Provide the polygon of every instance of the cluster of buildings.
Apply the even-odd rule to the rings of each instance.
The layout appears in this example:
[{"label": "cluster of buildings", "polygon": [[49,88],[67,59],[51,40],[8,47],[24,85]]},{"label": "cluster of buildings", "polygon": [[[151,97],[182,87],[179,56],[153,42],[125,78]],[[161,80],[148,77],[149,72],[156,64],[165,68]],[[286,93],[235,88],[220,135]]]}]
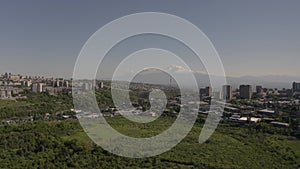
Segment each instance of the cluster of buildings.
[{"label": "cluster of buildings", "polygon": [[[276,127],[279,127],[286,128],[290,126],[290,123],[288,121],[289,116],[281,116],[281,119],[286,119],[283,121],[278,121],[278,117],[281,115],[279,111],[270,109],[271,108],[256,107],[252,105],[234,104],[230,103],[226,103],[224,106],[224,110],[222,114],[223,121],[224,120],[233,123],[245,124],[248,123],[256,123],[263,122],[271,124]],[[208,103],[200,105],[199,110],[199,115],[206,118],[209,113],[211,113],[211,110],[215,110],[219,107],[213,107]]]},{"label": "cluster of buildings", "polygon": [[[229,121],[239,123],[257,123],[263,121],[271,124],[277,127],[289,127],[292,119],[300,118],[300,111],[299,113],[300,105],[300,83],[294,82],[293,81],[291,89],[276,89],[264,88],[261,86],[257,86],[254,88],[250,85],[240,85],[235,91],[231,85],[226,85],[222,86],[222,90],[216,92],[210,87],[200,88],[200,100],[207,102],[209,102],[212,97],[217,101],[223,102],[225,99],[226,101],[224,109],[223,118]],[[207,115],[207,112],[209,112],[209,104],[206,106],[202,106],[199,110],[199,114],[203,115]],[[245,100],[242,102],[238,101],[240,100]],[[292,108],[294,109],[292,113]]]},{"label": "cluster of buildings", "polygon": [[92,91],[94,89],[100,89],[104,88],[104,83],[102,81],[94,80],[93,81],[87,80],[83,80],[79,81],[76,81],[74,84],[72,91],[73,92],[77,94],[79,94]]},{"label": "cluster of buildings", "polygon": [[[291,89],[286,89],[284,88],[280,90],[276,89],[264,88],[261,86],[255,86],[255,89],[250,85],[241,84],[236,90],[230,85],[223,85],[221,91],[215,91],[210,87],[201,88],[199,91],[201,107],[199,110],[199,114],[206,114],[209,110],[209,102],[212,97],[217,101],[226,100],[231,102],[225,102],[225,107],[223,117],[233,122],[244,123],[257,123],[261,121],[269,122],[276,126],[287,127],[290,125],[287,119],[280,121],[275,120],[279,115],[277,107],[285,107],[297,105],[300,105],[300,83],[294,82],[293,81]],[[102,81],[90,81],[84,80],[77,82],[75,86],[72,86],[71,80],[67,80],[62,78],[46,78],[39,76],[31,76],[17,75],[9,73],[0,75],[0,99],[11,99],[19,97],[20,98],[25,89],[29,89],[34,93],[46,92],[52,95],[56,95],[60,92],[71,92],[73,87],[73,92],[83,92],[90,91],[94,88],[104,88],[104,85]],[[181,106],[185,106],[180,103],[180,96],[175,95],[174,97],[168,99],[168,107],[164,113],[173,115],[170,110],[178,111]],[[139,98],[133,106],[137,108],[136,115],[143,111],[143,106],[150,104],[145,99]],[[137,90],[143,90],[152,86],[148,86],[145,84],[133,84],[132,87]],[[233,103],[240,99],[245,100],[247,104],[241,104]],[[299,110],[295,117],[299,119],[300,115]],[[156,116],[155,112],[152,112],[151,116]],[[125,111],[120,114],[129,113]],[[90,117],[94,117],[93,113]]]},{"label": "cluster of buildings", "polygon": [[5,73],[0,75],[0,99],[13,99],[17,97],[22,97],[21,94],[22,96],[23,89],[29,89],[33,92],[37,93],[42,92],[47,92],[52,95],[56,95],[59,92],[70,92],[71,90],[70,80],[66,80],[61,78],[54,79],[56,78],[46,78],[42,76],[28,76],[17,74],[7,73]]},{"label": "cluster of buildings", "polygon": [[69,80],[66,80],[61,78],[57,79],[50,78],[48,79],[38,79],[33,81],[30,87],[31,87],[32,92],[38,93],[42,92],[46,92],[50,94],[51,95],[56,95],[60,92],[70,92],[71,90],[71,85],[69,85]]},{"label": "cluster of buildings", "polygon": [[231,85],[223,85],[221,91],[213,91],[212,87],[209,86],[204,88],[200,88],[199,92],[200,92],[199,94],[201,99],[208,98],[208,97],[212,97],[216,99],[230,100],[233,99],[233,90]]},{"label": "cluster of buildings", "polygon": [[280,90],[276,88],[275,89],[265,88],[261,87],[263,86],[256,86],[255,91],[251,85],[243,85],[245,84],[240,85],[238,89],[234,90],[232,86],[230,85],[226,85],[222,86],[222,90],[220,91],[216,91],[216,92],[210,87],[201,88],[200,91],[200,98],[212,97],[216,99],[230,100],[233,99],[244,99],[249,100],[253,98],[253,97],[258,98],[266,98],[275,96],[282,97],[292,97],[298,99],[300,99],[300,83],[294,82],[292,84],[292,88],[290,89],[286,89],[284,88]]},{"label": "cluster of buildings", "polygon": [[[50,94],[51,95],[56,95],[61,92],[70,93],[72,90],[72,86],[71,79],[69,80],[61,78],[46,78],[42,76],[28,76],[17,74],[7,73],[5,73],[0,75],[0,99],[14,99],[18,96],[20,98],[23,91],[23,89],[30,89],[32,92],[37,93],[45,92]],[[95,81],[92,85],[90,82],[84,82],[80,83],[76,83],[80,85],[80,91],[88,91],[92,89],[93,87],[98,88],[103,88],[104,86],[103,82],[99,81]]]},{"label": "cluster of buildings", "polygon": [[22,91],[24,90],[16,87],[8,86],[0,86],[0,99],[10,99],[16,97],[21,97],[20,93],[24,92]]}]

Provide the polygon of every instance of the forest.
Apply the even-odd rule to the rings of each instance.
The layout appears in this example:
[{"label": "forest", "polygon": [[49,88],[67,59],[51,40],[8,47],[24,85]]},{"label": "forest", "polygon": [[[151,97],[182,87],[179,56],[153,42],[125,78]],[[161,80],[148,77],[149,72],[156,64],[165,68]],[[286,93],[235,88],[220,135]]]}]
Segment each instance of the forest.
[{"label": "forest", "polygon": [[[83,130],[79,122],[76,118],[61,119],[61,114],[71,114],[70,109],[72,106],[72,97],[68,94],[63,94],[56,96],[51,96],[45,93],[27,93],[28,99],[10,101],[12,100],[0,100],[0,115],[1,119],[0,132],[0,168],[95,168],[229,168],[276,168],[280,169],[289,168],[300,168],[300,141],[288,129],[280,128],[276,128],[266,123],[240,125],[223,121],[209,140],[202,144],[197,143],[205,119],[198,117],[196,123],[188,135],[184,140],[169,151],[154,157],[139,159],[120,157],[109,152],[96,145],[87,135]],[[155,135],[171,126],[176,117],[163,116],[148,125],[136,123],[131,123],[126,119],[121,116],[115,116],[113,117],[106,117],[107,122],[116,130],[126,135],[134,137],[146,137]],[[112,104],[108,93],[104,92],[96,93],[98,99],[103,101],[98,103],[100,108]],[[34,119],[31,121],[7,124],[6,121],[13,119],[17,120],[26,118],[31,115]],[[45,118],[47,113],[49,117]]]}]

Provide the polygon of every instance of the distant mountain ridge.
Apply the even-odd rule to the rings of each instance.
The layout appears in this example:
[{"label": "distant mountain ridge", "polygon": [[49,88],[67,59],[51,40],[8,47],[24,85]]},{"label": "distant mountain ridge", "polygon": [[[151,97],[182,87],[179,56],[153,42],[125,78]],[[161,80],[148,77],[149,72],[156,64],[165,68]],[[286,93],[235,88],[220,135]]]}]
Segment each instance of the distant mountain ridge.
[{"label": "distant mountain ridge", "polygon": [[292,88],[292,84],[294,81],[299,82],[300,82],[300,76],[296,76],[274,75],[266,75],[262,76],[251,76],[233,77],[227,77],[227,79],[228,83],[234,85],[232,86],[237,86],[241,84],[249,84],[254,86],[259,85],[260,85],[267,88],[280,88],[278,89],[285,88]]},{"label": "distant mountain ridge", "polygon": [[[295,82],[300,82],[300,75],[298,76],[280,75],[265,75],[263,76],[245,76],[237,77],[227,76],[226,78],[227,84],[229,84],[233,86],[233,88],[237,88],[242,84],[248,84],[253,86],[254,87],[258,85],[260,85],[266,88],[276,88],[280,89],[285,88],[289,89],[292,88],[292,84],[295,80]],[[171,77],[167,74],[163,72],[156,70],[152,69],[154,70],[150,70],[144,71],[138,75],[133,79],[133,82],[138,82],[158,84],[168,84],[170,83],[170,79]],[[193,72],[199,87],[203,87],[208,86],[210,85],[209,80],[209,78],[207,74],[200,72]],[[187,76],[185,75],[192,72],[181,71],[177,71],[174,73],[176,73],[178,80],[182,80],[187,88],[188,86],[189,88],[189,81],[187,81]],[[119,79],[124,80],[128,76],[124,75],[121,77],[119,77]],[[175,85],[175,81],[173,78],[171,82],[171,83]],[[218,78],[218,76],[214,76],[214,75],[211,77]]]}]

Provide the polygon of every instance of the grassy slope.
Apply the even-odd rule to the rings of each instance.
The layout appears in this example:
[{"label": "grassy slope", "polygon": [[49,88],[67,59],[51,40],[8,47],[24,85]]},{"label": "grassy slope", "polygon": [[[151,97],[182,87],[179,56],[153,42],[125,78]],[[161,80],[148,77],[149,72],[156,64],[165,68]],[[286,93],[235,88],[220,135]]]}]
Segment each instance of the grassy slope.
[{"label": "grassy slope", "polygon": [[[219,127],[218,131],[214,133],[212,137],[205,144],[200,144],[197,142],[201,129],[201,125],[196,125],[187,137],[179,144],[168,152],[158,156],[161,160],[173,163],[181,164],[187,167],[190,166],[195,165],[220,168],[291,168],[295,167],[297,161],[299,165],[300,154],[299,147],[300,141],[287,141],[287,138],[284,136],[264,134],[262,133],[248,133],[247,129],[241,128],[234,128],[224,125]],[[145,127],[142,125],[133,125],[131,124],[127,125],[127,121],[122,118],[112,118],[107,120],[118,130],[125,134],[137,137],[143,136],[144,137],[157,134],[161,125],[165,126],[170,124],[169,119],[161,119],[158,123],[154,123],[154,128]],[[74,138],[90,144],[89,138],[81,131],[64,138],[74,139]]]}]

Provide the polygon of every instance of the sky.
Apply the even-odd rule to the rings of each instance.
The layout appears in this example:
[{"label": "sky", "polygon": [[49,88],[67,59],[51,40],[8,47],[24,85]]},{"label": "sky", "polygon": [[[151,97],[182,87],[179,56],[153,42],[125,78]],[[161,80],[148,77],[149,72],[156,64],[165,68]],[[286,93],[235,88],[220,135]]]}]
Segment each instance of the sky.
[{"label": "sky", "polygon": [[300,1],[294,0],[281,1],[277,0],[260,0],[242,1],[238,0],[218,1],[214,0],[204,1],[196,0],[192,1],[164,0],[151,1],[139,0],[117,1],[113,0],[105,1],[53,0],[36,1],[30,0],[23,1],[11,0],[1,0],[0,5],[0,73],[9,72],[30,75],[38,75],[60,77],[71,77],[73,72],[75,62],[81,49],[90,36],[101,27],[110,22],[123,16],[139,12],[163,12],[179,16],[189,21],[201,29],[211,41],[218,52],[223,63],[225,72],[229,76],[248,76],[281,75],[298,76],[300,71],[300,9]]}]

